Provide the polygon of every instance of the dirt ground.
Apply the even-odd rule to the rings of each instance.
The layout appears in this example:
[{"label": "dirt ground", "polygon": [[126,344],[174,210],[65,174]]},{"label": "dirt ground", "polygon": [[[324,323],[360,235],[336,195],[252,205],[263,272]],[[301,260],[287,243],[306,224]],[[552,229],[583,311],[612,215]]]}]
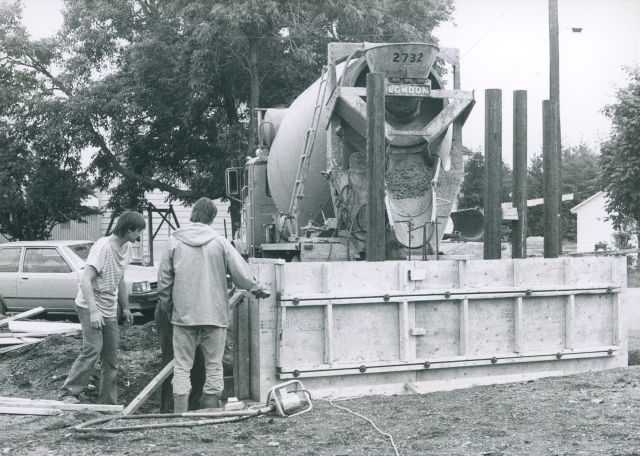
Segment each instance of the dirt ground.
[{"label": "dirt ground", "polygon": [[[255,417],[239,422],[204,426],[110,433],[102,432],[78,433],[72,426],[103,415],[93,412],[67,412],[58,416],[32,416],[0,415],[0,455],[91,455],[106,454],[129,455],[155,454],[164,455],[396,455],[390,438],[377,431],[369,422],[339,407],[345,407],[372,420],[381,431],[392,436],[399,455],[462,455],[466,456],[531,455],[640,455],[640,365],[626,368],[513,384],[477,387],[456,391],[416,395],[363,397],[349,400],[314,401],[311,412],[292,418],[265,416]],[[0,395],[36,399],[55,399],[59,388],[80,347],[81,335],[49,337],[25,352],[0,355]],[[127,404],[160,371],[160,357],[153,321],[123,328],[121,348],[120,403]],[[138,413],[157,413],[158,397],[156,392]],[[89,391],[89,401],[95,401],[96,391]]]}]

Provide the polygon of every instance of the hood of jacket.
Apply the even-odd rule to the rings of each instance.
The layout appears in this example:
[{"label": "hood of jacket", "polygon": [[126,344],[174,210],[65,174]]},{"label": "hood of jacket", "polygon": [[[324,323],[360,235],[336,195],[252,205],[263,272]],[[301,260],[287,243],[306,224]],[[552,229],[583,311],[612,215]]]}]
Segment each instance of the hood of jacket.
[{"label": "hood of jacket", "polygon": [[206,244],[220,235],[210,226],[202,223],[192,223],[176,230],[172,235],[176,239],[190,246],[197,247]]}]

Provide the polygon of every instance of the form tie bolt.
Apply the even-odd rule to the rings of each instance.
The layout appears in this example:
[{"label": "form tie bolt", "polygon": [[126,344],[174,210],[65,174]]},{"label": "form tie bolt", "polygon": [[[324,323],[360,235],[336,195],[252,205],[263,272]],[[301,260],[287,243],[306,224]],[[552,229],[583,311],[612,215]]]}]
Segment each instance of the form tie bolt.
[{"label": "form tie bolt", "polygon": [[426,369],[430,368],[431,364],[430,362],[426,361],[425,361],[423,365],[425,369]]},{"label": "form tie bolt", "polygon": [[299,298],[295,297],[297,298],[293,298],[293,305],[298,305],[300,301]]},{"label": "form tie bolt", "polygon": [[562,358],[562,353],[558,352],[556,355],[556,359],[558,359],[558,360]]},{"label": "form tie bolt", "polygon": [[386,303],[387,302],[390,300],[390,296],[389,294],[385,294],[383,297],[383,299]]},{"label": "form tie bolt", "polygon": [[491,359],[491,363],[494,364],[496,364],[498,360],[497,359],[496,357],[492,357]]},{"label": "form tie bolt", "polygon": [[448,299],[451,297],[451,293],[450,291],[446,291],[444,294],[444,296],[447,300]]},{"label": "form tie bolt", "polygon": [[362,365],[359,367],[359,371],[362,373],[366,372],[367,368],[366,366]]},{"label": "form tie bolt", "polygon": [[613,349],[608,349],[607,354],[611,356],[612,354],[613,356]]},{"label": "form tie bolt", "polygon": [[532,294],[532,290],[528,289],[525,291],[525,295],[527,296],[531,296]]},{"label": "form tie bolt", "polygon": [[300,376],[300,371],[296,369],[296,370],[293,371],[293,376],[296,378]]}]

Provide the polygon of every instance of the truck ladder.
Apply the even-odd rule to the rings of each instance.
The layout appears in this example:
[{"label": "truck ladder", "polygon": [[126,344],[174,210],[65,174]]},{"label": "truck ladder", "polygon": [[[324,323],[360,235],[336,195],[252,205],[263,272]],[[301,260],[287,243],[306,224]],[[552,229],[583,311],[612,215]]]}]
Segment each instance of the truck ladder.
[{"label": "truck ladder", "polygon": [[299,206],[300,201],[304,198],[304,184],[310,165],[310,159],[312,154],[318,127],[321,115],[322,106],[324,102],[328,75],[327,67],[325,65],[322,70],[322,76],[320,80],[316,100],[311,126],[306,132],[303,150],[300,159],[295,182],[294,189],[288,212],[288,218],[292,219],[292,235],[298,236],[298,226],[297,222]]}]

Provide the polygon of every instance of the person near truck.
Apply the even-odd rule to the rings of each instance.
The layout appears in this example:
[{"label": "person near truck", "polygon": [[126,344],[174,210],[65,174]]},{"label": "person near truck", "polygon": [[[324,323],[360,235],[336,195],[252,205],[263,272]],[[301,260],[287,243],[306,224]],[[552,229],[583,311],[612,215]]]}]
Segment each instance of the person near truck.
[{"label": "person near truck", "polygon": [[269,297],[268,293],[257,283],[245,261],[228,240],[216,232],[211,225],[217,213],[217,208],[211,199],[202,197],[193,206],[189,224],[175,231],[169,239],[158,273],[158,296],[160,309],[171,314],[173,329],[174,373],[172,381],[175,413],[187,412],[189,395],[191,387],[190,376],[197,344],[201,346],[205,360],[205,380],[200,408],[219,408],[220,397],[224,387],[222,363],[227,329],[230,323],[230,314],[227,284],[227,272],[238,288],[247,290],[259,298]]},{"label": "person near truck", "polygon": [[79,283],[79,290],[75,300],[77,313],[82,329],[83,343],[81,352],[72,366],[69,374],[61,388],[61,400],[68,402],[80,402],[79,396],[84,390],[94,370],[96,362],[100,359],[101,373],[99,391],[99,404],[116,404],[118,395],[116,380],[118,369],[118,347],[119,341],[118,306],[122,306],[122,315],[126,323],[133,323],[133,317],[129,308],[129,300],[123,277],[132,255],[132,242],[136,241],[145,227],[145,220],[138,212],[126,211],[119,216],[113,234],[100,239],[91,247]]}]

